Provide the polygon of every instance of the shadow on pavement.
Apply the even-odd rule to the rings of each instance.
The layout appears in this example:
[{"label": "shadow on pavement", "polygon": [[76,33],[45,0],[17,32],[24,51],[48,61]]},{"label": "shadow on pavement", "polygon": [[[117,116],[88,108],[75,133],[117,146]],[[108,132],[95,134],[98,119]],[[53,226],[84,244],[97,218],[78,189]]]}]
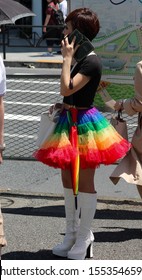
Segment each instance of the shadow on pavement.
[{"label": "shadow on pavement", "polygon": [[35,216],[39,216],[56,217],[65,217],[65,213],[64,206],[60,206],[55,205],[57,206],[51,206],[35,207],[31,207],[13,208],[3,208],[2,212],[4,213],[18,215]]},{"label": "shadow on pavement", "polygon": [[130,240],[138,239],[142,239],[142,231],[141,229],[133,228],[134,229],[119,227],[108,227],[110,228],[104,227],[105,231],[103,231],[103,227],[101,227],[102,231],[100,232],[95,232],[95,242],[102,243],[106,242],[113,243],[113,242],[117,243],[124,242]]},{"label": "shadow on pavement", "polygon": [[2,255],[2,260],[56,260],[67,259],[65,258],[61,258],[57,256],[53,255],[51,250],[39,250],[41,251],[33,252],[18,251],[7,253]]},{"label": "shadow on pavement", "polygon": [[[3,208],[3,213],[10,214],[18,215],[37,216],[57,217],[61,218],[65,217],[65,213],[64,206],[62,205],[54,205],[56,206],[52,206],[34,207],[27,207],[17,208],[13,208],[7,207],[9,208]],[[122,210],[104,209],[98,209],[95,216],[95,219],[102,219],[121,220],[142,220],[142,212],[140,211],[125,210],[121,209]]]}]

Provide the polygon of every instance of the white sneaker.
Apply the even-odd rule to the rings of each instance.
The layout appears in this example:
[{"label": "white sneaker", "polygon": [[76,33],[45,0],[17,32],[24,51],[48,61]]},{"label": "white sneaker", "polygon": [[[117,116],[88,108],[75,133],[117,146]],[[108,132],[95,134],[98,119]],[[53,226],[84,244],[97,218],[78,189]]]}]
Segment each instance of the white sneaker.
[{"label": "white sneaker", "polygon": [[53,52],[48,52],[46,53],[45,53],[41,56],[46,57],[53,57],[54,56]]}]

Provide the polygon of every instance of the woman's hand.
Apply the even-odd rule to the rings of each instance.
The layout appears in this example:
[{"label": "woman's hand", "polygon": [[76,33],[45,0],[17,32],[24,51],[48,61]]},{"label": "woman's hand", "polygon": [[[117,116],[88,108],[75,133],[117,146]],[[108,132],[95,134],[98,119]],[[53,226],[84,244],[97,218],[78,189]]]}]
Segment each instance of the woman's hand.
[{"label": "woman's hand", "polygon": [[63,108],[63,104],[61,103],[56,103],[52,105],[51,105],[48,110],[49,115],[53,115],[52,114],[55,108],[56,109],[61,109],[61,112]]},{"label": "woman's hand", "polygon": [[46,26],[43,26],[43,33],[46,33]]},{"label": "woman's hand", "polygon": [[114,108],[116,111],[123,110],[124,109],[123,106],[123,100],[116,100],[116,102]]},{"label": "woman's hand", "polygon": [[69,44],[68,38],[69,37],[65,36],[61,43],[61,50],[63,58],[67,57],[71,59],[73,58],[74,54],[78,48],[79,46],[78,44],[74,49],[74,46],[76,38],[75,35],[71,43]]}]

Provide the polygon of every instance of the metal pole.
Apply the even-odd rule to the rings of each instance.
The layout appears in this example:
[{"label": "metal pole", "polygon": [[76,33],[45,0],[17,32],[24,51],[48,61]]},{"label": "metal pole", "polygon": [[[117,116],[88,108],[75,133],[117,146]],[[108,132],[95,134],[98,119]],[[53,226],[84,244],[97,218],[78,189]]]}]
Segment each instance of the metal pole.
[{"label": "metal pole", "polygon": [[2,28],[2,36],[3,50],[3,59],[6,59],[6,50],[5,37],[5,25],[3,25]]},{"label": "metal pole", "polygon": [[68,0],[68,13],[72,12],[71,11],[71,0]]}]

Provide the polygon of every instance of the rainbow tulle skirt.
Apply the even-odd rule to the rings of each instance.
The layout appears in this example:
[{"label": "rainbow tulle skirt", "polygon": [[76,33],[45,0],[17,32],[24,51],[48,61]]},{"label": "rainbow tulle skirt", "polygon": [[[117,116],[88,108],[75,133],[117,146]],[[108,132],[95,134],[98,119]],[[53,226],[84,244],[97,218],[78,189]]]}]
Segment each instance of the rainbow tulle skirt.
[{"label": "rainbow tulle skirt", "polygon": [[129,149],[130,149],[131,145],[128,141],[121,137],[107,119],[94,107],[88,109],[78,110],[77,121],[77,126],[78,148],[73,147],[69,137],[70,131],[70,124],[68,116],[69,111],[65,110],[61,113],[60,118],[57,124],[53,133],[43,144],[39,149],[34,152],[33,157],[39,161],[55,168],[69,169],[72,161],[79,151],[80,165],[81,169],[91,168],[95,168],[102,164],[107,165],[111,164],[115,162],[119,159],[125,156]]}]

